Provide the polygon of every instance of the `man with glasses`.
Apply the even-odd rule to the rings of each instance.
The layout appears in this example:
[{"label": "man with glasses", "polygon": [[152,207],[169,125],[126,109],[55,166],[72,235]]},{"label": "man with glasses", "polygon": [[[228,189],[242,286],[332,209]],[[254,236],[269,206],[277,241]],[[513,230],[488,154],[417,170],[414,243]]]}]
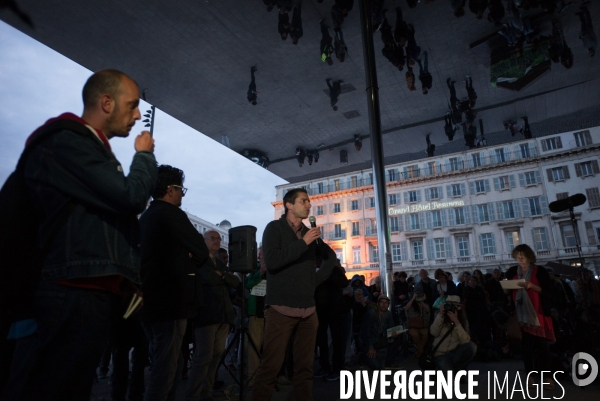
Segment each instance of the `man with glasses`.
[{"label": "man with glasses", "polygon": [[188,386],[185,398],[187,401],[212,400],[212,391],[220,359],[225,350],[225,343],[231,327],[234,323],[236,314],[230,299],[229,290],[238,286],[239,282],[238,277],[227,271],[227,267],[216,255],[220,248],[221,242],[221,234],[212,230],[205,233],[205,240],[209,253],[209,257],[200,270],[200,277],[203,287],[203,295],[204,303],[202,308],[198,310],[194,320],[195,328],[195,348],[192,366],[188,373]]},{"label": "man with glasses", "polygon": [[185,213],[180,208],[184,196],[187,190],[183,187],[184,175],[182,170],[166,165],[160,165],[158,169],[158,177],[152,203],[139,220],[142,231],[141,251],[142,263],[141,270],[142,288],[144,295],[144,306],[141,311],[142,325],[152,346],[153,365],[144,396],[144,401],[173,400],[184,363],[181,346],[186,329],[187,319],[194,316],[198,307],[202,304],[202,286],[196,274],[200,272],[210,276],[215,280],[220,280],[220,276],[204,266],[209,254],[204,238],[193,226]]}]

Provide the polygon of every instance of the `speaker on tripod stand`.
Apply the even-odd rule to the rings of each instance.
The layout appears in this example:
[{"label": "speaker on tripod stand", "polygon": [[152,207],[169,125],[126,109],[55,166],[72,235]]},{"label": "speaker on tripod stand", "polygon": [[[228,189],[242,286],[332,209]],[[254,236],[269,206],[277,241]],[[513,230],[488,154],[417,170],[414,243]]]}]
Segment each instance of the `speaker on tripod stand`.
[{"label": "speaker on tripod stand", "polygon": [[237,328],[234,337],[238,339],[230,342],[219,363],[219,368],[224,362],[226,357],[237,342],[239,344],[242,361],[239,371],[239,377],[236,378],[230,370],[229,373],[234,380],[239,386],[239,400],[242,401],[244,397],[244,392],[247,385],[244,379],[244,373],[246,364],[245,345],[244,339],[247,338],[248,342],[257,354],[260,355],[259,349],[260,345],[255,344],[249,334],[246,321],[246,301],[245,297],[246,279],[246,274],[256,272],[257,268],[257,258],[256,227],[252,226],[240,226],[229,229],[229,271],[241,273],[242,290],[243,294],[241,298],[241,323],[239,328]]}]

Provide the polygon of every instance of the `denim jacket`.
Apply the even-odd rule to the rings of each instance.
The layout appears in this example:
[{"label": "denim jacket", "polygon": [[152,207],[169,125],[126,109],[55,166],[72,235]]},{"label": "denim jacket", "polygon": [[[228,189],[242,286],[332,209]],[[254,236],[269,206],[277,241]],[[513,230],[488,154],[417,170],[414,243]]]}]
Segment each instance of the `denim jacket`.
[{"label": "denim jacket", "polygon": [[43,218],[39,234],[39,242],[44,244],[53,233],[53,224],[62,209],[71,201],[75,206],[67,221],[56,233],[42,270],[41,281],[54,281],[77,278],[121,275],[130,280],[139,283],[140,251],[140,236],[137,215],[144,210],[157,179],[157,167],[153,153],[142,151],[134,155],[129,175],[125,176],[121,165],[112,152],[97,138],[64,130],[54,134],[35,148],[28,158],[24,173],[33,201]]}]

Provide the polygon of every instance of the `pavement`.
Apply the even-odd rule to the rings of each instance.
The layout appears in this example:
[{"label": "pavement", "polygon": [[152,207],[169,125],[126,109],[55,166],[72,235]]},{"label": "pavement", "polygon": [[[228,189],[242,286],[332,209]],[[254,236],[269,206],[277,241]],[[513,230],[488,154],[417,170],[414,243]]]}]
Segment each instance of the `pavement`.
[{"label": "pavement", "polygon": [[[501,400],[558,399],[566,401],[600,401],[600,378],[587,387],[577,387],[567,373],[559,378],[559,383],[553,391],[545,390],[540,393],[539,387],[531,387],[528,394],[522,387],[526,381],[522,361],[514,359],[504,359],[497,362],[473,362],[469,368],[473,371],[478,371],[478,375],[474,376],[477,382],[473,387],[472,395],[481,400]],[[474,399],[468,393],[470,385],[461,382],[459,395],[454,388],[454,398],[436,397],[437,386],[432,386],[430,393],[434,396],[425,398],[423,393],[410,395],[407,389],[406,398],[402,397],[402,392],[398,393],[398,399],[392,394],[394,390],[393,379],[389,377],[392,384],[384,394],[381,393],[381,385],[376,385],[372,394],[368,394],[364,386],[359,397],[355,392],[348,398],[341,398],[340,381],[328,382],[323,379],[315,379],[313,385],[313,395],[315,401],[331,401],[343,399],[362,400],[402,399],[413,400],[428,399],[451,400],[459,400],[462,394],[469,399]],[[219,371],[218,378],[226,382],[224,390],[215,391],[213,395],[215,401],[234,400],[240,400],[238,387],[225,369],[221,367]],[[92,394],[91,401],[111,401],[109,379],[103,379],[94,384]],[[392,371],[392,375],[398,371],[405,371],[408,379],[411,371],[419,369],[417,359],[409,356],[399,359],[399,369]],[[282,401],[292,399],[293,386],[289,385],[281,385],[273,394],[271,401]],[[177,400],[182,400],[187,386],[186,382],[182,381],[177,393]],[[242,399],[250,400],[251,391],[246,391]],[[319,367],[317,359],[315,359],[315,372]],[[147,381],[149,376],[149,369],[146,373]],[[498,389],[504,386],[503,391]],[[355,369],[350,372],[355,374]]]}]

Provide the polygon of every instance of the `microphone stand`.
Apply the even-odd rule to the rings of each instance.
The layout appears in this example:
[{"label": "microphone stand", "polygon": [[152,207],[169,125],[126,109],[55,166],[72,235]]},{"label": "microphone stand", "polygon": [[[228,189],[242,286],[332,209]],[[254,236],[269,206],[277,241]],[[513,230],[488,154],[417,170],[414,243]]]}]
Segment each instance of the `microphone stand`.
[{"label": "microphone stand", "polygon": [[584,260],[582,256],[581,247],[581,243],[577,223],[574,212],[573,204],[569,204],[569,212],[575,235],[576,243],[576,248],[578,253],[579,261],[580,265],[578,269],[578,273],[583,280],[583,276],[582,271],[584,264]]}]

